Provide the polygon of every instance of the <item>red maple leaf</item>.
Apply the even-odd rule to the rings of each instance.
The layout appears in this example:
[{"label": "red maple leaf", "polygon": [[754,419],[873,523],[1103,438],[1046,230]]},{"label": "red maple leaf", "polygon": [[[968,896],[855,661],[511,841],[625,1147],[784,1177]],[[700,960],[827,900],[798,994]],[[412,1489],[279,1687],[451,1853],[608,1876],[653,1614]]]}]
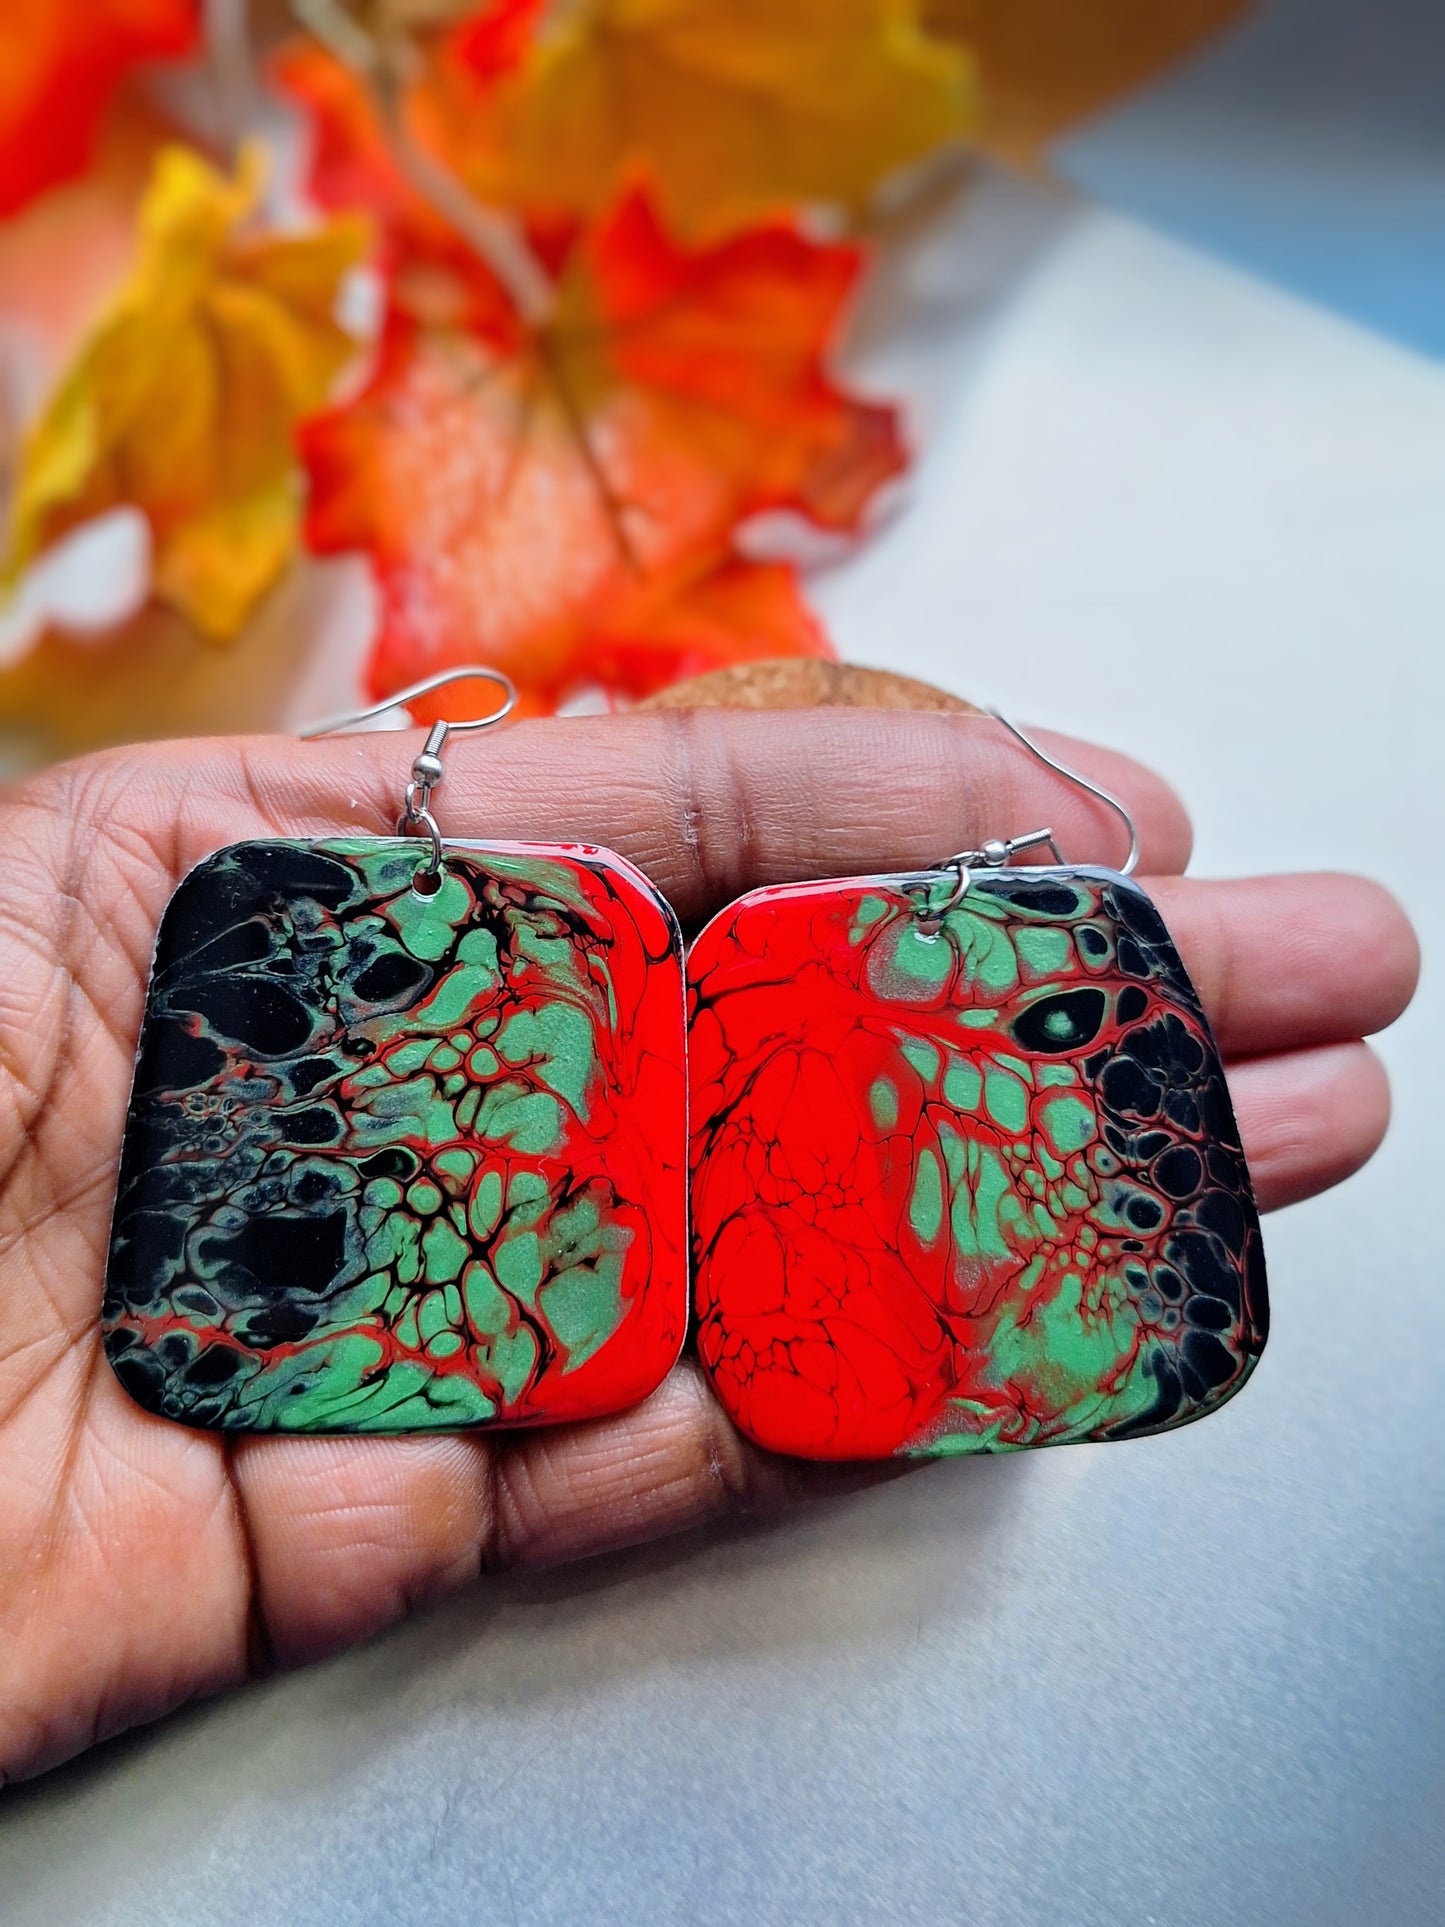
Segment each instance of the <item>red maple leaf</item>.
[{"label": "red maple leaf", "polygon": [[140,60],[185,53],[196,38],[198,0],[87,0],[84,5],[64,4],[64,0],[0,0],[0,215],[11,214],[43,190],[81,172],[89,160],[99,119],[124,74]]},{"label": "red maple leaf", "polygon": [[351,72],[315,42],[298,40],[285,46],[269,64],[269,75],[306,111],[309,163],[307,186],[311,198],[328,212],[364,208],[375,218],[386,254],[409,248],[446,252],[452,231],[410,188],[394,163],[363,86]]},{"label": "red maple leaf", "polygon": [[494,0],[478,14],[461,22],[442,38],[441,50],[445,59],[462,67],[474,85],[490,83],[520,68],[529,51],[544,12],[545,0]]},{"label": "red maple leaf", "polygon": [[588,682],[639,696],[683,675],[750,657],[829,653],[786,565],[749,563],[738,550],[738,526],[763,510],[792,510],[823,529],[856,531],[876,490],[905,465],[894,411],[848,398],[829,378],[824,357],[861,265],[856,249],[813,244],[784,223],[766,225],[711,248],[681,249],[661,230],[646,195],[632,191],[603,223],[574,242],[560,278],[556,318],[544,331],[524,331],[485,273],[411,246],[401,264],[374,375],[362,395],[308,424],[301,441],[312,484],[307,535],[319,552],[366,549],[375,566],[383,609],[371,676],[379,695],[440,667],[481,659],[510,671],[530,709],[548,708]]},{"label": "red maple leaf", "polygon": [[[364,207],[379,221],[381,242],[389,257],[413,248],[443,255],[453,251],[455,236],[443,217],[409,184],[397,164],[366,83],[314,39],[299,38],[284,44],[266,63],[270,77],[305,110],[309,145],[308,192],[319,207],[338,212]],[[520,64],[528,50],[544,0],[497,0],[494,5],[448,29],[430,35],[409,85],[403,88],[399,112],[413,140],[455,173],[461,173],[455,132],[476,119],[489,87]],[[558,245],[559,224],[554,220],[541,239],[542,251]],[[571,221],[559,230],[566,240],[576,231]]]}]

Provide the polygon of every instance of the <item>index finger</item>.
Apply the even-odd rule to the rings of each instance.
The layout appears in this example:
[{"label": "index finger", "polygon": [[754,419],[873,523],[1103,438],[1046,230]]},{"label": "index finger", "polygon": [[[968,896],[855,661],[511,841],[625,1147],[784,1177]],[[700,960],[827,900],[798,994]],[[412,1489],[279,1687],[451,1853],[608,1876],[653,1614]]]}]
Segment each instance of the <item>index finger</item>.
[{"label": "index finger", "polygon": [[[1040,763],[989,717],[821,708],[808,711],[671,711],[532,722],[450,744],[435,806],[447,836],[594,843],[617,850],[645,871],[686,922],[697,922],[750,888],[794,879],[932,867],[960,848],[1049,826],[1070,862],[1120,863],[1125,833],[1107,808]],[[298,743],[271,737],[120,753],[130,770],[125,807],[174,840],[175,869],[183,870],[218,843],[246,835],[324,835],[346,830],[389,830],[419,737],[392,732]],[[1188,818],[1164,780],[1124,756],[1061,736],[1040,735],[1045,747],[1120,797],[1138,822],[1144,871],[1157,876],[1182,872],[1191,849]],[[133,781],[140,756],[145,782]]]}]

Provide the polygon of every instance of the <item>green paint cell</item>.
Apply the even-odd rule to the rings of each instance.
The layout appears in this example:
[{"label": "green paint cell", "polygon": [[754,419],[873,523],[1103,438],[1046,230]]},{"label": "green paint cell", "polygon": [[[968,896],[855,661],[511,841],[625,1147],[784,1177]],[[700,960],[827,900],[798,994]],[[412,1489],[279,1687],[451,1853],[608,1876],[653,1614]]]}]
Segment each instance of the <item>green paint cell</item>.
[{"label": "green paint cell", "polygon": [[1071,1157],[1092,1141],[1097,1129],[1094,1108],[1082,1098],[1070,1095],[1053,1098],[1041,1106],[1039,1116],[1041,1125],[1054,1149],[1063,1158]]},{"label": "green paint cell", "polygon": [[943,1096],[955,1111],[968,1113],[977,1112],[981,1101],[983,1085],[982,1074],[975,1064],[967,1060],[955,1058],[950,1060],[944,1081]]},{"label": "green paint cell", "polygon": [[1048,979],[1061,976],[1071,964],[1073,956],[1072,940],[1067,929],[1055,927],[1025,927],[1016,932],[1015,941],[1019,956],[1032,976],[1039,979]]},{"label": "green paint cell", "polygon": [[922,1149],[917,1156],[915,1178],[910,1200],[910,1222],[915,1233],[924,1244],[935,1242],[943,1223],[943,1190],[938,1160],[930,1149]]},{"label": "green paint cell", "polygon": [[925,1085],[930,1086],[936,1082],[941,1068],[942,1056],[938,1048],[928,1041],[911,1037],[903,1040],[900,1046],[902,1056],[918,1073]]},{"label": "green paint cell", "polygon": [[1029,1114],[1029,1094],[1016,1076],[996,1068],[985,1069],[983,1084],[984,1104],[989,1115],[1000,1129],[1011,1134],[1027,1129]]}]

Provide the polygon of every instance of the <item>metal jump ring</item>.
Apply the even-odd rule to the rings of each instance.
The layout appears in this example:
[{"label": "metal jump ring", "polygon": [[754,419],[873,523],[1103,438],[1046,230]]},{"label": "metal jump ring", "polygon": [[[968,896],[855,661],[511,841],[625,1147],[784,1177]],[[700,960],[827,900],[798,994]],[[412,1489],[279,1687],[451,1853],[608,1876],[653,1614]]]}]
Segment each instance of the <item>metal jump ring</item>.
[{"label": "metal jump ring", "polygon": [[954,870],[957,875],[957,883],[954,891],[942,908],[930,914],[930,919],[944,917],[961,903],[971,887],[973,869],[978,868],[994,871],[1005,867],[1016,854],[1041,845],[1048,845],[1057,863],[1063,862],[1051,829],[1046,828],[1012,839],[987,841],[979,848],[957,853],[938,866],[942,870]]},{"label": "metal jump ring", "polygon": [[928,921],[941,921],[961,903],[971,887],[972,879],[972,862],[977,860],[978,852],[967,852],[956,856],[940,867],[946,870],[952,869],[956,874],[956,885],[947,902],[937,909],[928,911]]},{"label": "metal jump ring", "polygon": [[443,844],[440,828],[435,817],[425,803],[415,806],[409,793],[407,809],[398,817],[396,827],[398,836],[410,838],[419,830],[424,830],[430,842],[429,860],[418,870],[418,876],[440,877],[443,866]]}]

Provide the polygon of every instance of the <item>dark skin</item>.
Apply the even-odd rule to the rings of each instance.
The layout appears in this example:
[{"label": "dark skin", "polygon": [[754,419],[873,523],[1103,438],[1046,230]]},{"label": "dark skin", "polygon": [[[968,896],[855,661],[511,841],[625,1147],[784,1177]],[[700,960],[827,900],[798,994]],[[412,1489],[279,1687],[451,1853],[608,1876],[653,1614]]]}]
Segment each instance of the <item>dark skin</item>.
[{"label": "dark skin", "polygon": [[[223,1441],[149,1417],[130,1402],[103,1362],[97,1324],[115,1169],[155,927],[177,879],[205,853],[230,840],[389,829],[414,740],[379,734],[302,746],[283,738],[230,739],[118,751],[48,772],[0,801],[8,883],[0,907],[0,1779],[23,1777],[195,1697],[344,1647],[490,1570],[573,1560],[828,1489],[834,1475],[769,1458],[738,1437],[686,1359],[645,1405],[616,1419],[507,1437]],[[829,710],[766,714],[703,712],[531,724],[454,748],[438,805],[452,835],[604,843],[643,866],[691,927],[746,889],[769,881],[925,866],[947,851],[1048,822],[1077,860],[1117,861],[1118,825],[981,718]],[[1147,881],[1216,1025],[1262,1207],[1281,1207],[1342,1181],[1377,1148],[1389,1117],[1386,1078],[1363,1038],[1394,1020],[1410,998],[1419,965],[1415,939],[1396,903],[1374,883],[1336,875],[1212,883],[1183,879],[1191,835],[1182,807],[1158,777],[1108,752],[1048,737],[1051,748],[1124,797],[1139,821]]]}]

